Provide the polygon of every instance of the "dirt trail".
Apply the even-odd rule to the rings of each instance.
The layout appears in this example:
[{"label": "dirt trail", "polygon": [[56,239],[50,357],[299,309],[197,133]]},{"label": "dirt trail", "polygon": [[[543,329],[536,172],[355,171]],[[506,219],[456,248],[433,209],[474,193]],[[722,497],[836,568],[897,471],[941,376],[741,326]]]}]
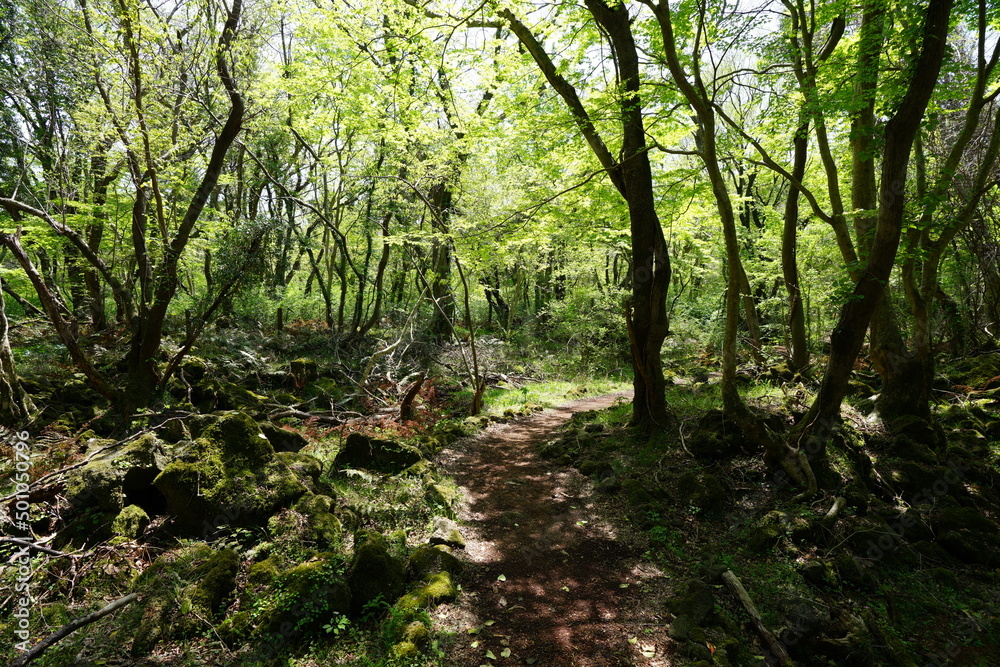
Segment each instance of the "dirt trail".
[{"label": "dirt trail", "polygon": [[621,393],[576,401],[513,423],[495,426],[440,453],[439,466],[463,488],[466,497],[458,515],[467,543],[465,554],[466,568],[461,577],[463,593],[456,602],[436,609],[436,624],[456,637],[446,643],[447,663],[457,667],[491,665],[587,666],[670,665],[661,598],[668,583],[656,567],[640,558],[646,547],[643,535],[629,526],[617,499],[594,493],[592,481],[572,469],[556,466],[537,457],[537,445],[556,436],[560,426],[576,412],[604,408],[631,394]]}]

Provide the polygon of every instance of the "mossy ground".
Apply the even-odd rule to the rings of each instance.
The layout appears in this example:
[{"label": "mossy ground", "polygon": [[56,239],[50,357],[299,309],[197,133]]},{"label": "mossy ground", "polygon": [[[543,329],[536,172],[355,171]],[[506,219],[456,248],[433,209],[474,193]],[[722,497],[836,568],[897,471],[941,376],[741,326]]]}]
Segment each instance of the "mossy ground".
[{"label": "mossy ground", "polygon": [[[648,533],[649,556],[671,577],[709,579],[723,567],[739,575],[772,629],[795,628],[809,616],[789,617],[789,599],[808,599],[834,611],[820,619],[846,637],[860,618],[868,632],[851,646],[856,664],[887,664],[894,659],[945,660],[954,665],[991,665],[1000,641],[1000,584],[993,564],[966,562],[992,544],[989,530],[951,526],[941,509],[976,510],[971,525],[1000,517],[1000,503],[992,489],[1000,487],[1000,397],[993,382],[1000,366],[993,358],[966,361],[942,371],[952,379],[947,400],[935,407],[948,442],[929,453],[896,439],[867,417],[877,380],[862,373],[845,411],[853,436],[831,456],[834,471],[846,479],[858,473],[849,453],[860,447],[874,460],[873,476],[888,486],[880,495],[851,479],[838,533],[821,524],[834,499],[829,494],[795,506],[756,452],[735,450],[724,458],[695,458],[687,451],[703,415],[721,405],[712,366],[672,368],[668,401],[673,416],[665,432],[651,438],[628,430],[629,404],[578,417],[558,443],[557,462],[577,467],[631,502],[633,521]],[[37,602],[32,641],[132,590],[147,590],[148,601],[84,628],[48,651],[36,665],[119,663],[289,665],[445,665],[426,606],[452,595],[457,578],[442,582],[443,563],[406,582],[405,604],[374,604],[348,620],[336,603],[296,617],[304,623],[289,635],[260,630],[321,587],[348,575],[356,531],[368,528],[384,536],[388,553],[402,563],[425,542],[437,517],[455,503],[454,486],[425,461],[394,477],[363,470],[335,471],[332,463],[348,431],[395,439],[431,453],[486,424],[531,413],[537,406],[612,391],[623,386],[614,380],[573,380],[524,385],[502,378],[486,392],[487,417],[467,421],[469,389],[436,376],[420,396],[420,419],[405,423],[383,418],[345,429],[314,421],[287,419],[278,424],[309,440],[302,452],[316,460],[300,460],[311,489],[282,462],[287,503],[250,502],[254,521],[218,523],[208,543],[180,533],[161,515],[149,515],[149,528],[134,509],[113,529],[116,516],[132,502],[109,481],[107,496],[71,512],[59,487],[32,498],[32,523],[39,535],[59,531],[55,548],[84,551],[73,560],[34,555],[32,585]],[[354,412],[372,413],[373,403],[355,391],[331,362],[290,368],[292,359],[334,358],[329,336],[288,333],[267,342],[238,331],[207,334],[199,351],[157,410],[190,409],[189,392],[206,378],[204,401],[242,407],[250,419],[272,402],[282,405],[308,400]],[[19,359],[47,408],[36,441],[35,477],[83,460],[88,440],[103,432],[100,403],[65,368],[65,358],[47,353]],[[197,438],[209,436],[218,417],[195,416],[166,423],[157,433],[171,451],[183,450],[209,461],[208,469],[192,469],[195,487],[226,502],[266,495],[246,460],[269,460],[266,438],[243,439],[245,446],[201,457]],[[761,373],[745,373],[744,396],[778,422],[791,424],[812,399],[813,387]],[[759,647],[741,608],[723,594],[719,604],[745,646]],[[935,495],[932,486],[951,462],[967,472],[961,483]],[[150,657],[136,658],[131,639],[147,618],[146,642],[160,629]],[[0,621],[0,660],[12,659],[13,626]],[[248,474],[238,483],[214,487],[218,472],[242,466]],[[914,511],[919,521],[889,534],[905,509]],[[119,476],[117,467],[93,468],[99,482]],[[132,430],[156,425],[153,416],[135,419]],[[911,503],[926,480],[932,495]],[[0,460],[0,481],[8,476],[6,450]],[[14,583],[9,568],[0,577],[7,590]],[[903,452],[917,452],[924,460],[904,461]],[[254,354],[233,356],[241,345]],[[414,623],[432,630],[426,638]],[[395,387],[377,387],[389,397]]]}]

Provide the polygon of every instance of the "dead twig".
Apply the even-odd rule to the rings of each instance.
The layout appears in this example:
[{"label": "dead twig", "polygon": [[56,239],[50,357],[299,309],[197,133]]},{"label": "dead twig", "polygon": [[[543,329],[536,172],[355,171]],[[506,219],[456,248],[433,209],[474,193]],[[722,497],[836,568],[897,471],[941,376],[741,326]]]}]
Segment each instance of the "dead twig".
[{"label": "dead twig", "polygon": [[756,630],[767,643],[778,662],[785,667],[793,667],[794,664],[784,645],[767,627],[748,593],[737,576],[731,570],[726,570],[721,576],[729,589],[740,601],[751,618]]},{"label": "dead twig", "polygon": [[138,599],[138,593],[132,593],[112,602],[101,609],[69,622],[61,628],[48,636],[24,653],[12,663],[10,667],[22,667],[29,664],[50,647],[79,628],[94,622],[124,606]]}]

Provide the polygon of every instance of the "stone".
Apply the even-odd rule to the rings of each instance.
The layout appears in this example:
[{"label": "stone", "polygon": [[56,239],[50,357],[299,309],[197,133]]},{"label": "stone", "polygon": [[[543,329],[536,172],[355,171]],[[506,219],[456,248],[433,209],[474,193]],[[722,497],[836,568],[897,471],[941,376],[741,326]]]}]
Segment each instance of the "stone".
[{"label": "stone", "polygon": [[395,610],[405,618],[412,618],[421,611],[437,604],[454,600],[457,596],[458,590],[448,572],[440,572],[426,577],[423,584],[400,598],[394,606]]},{"label": "stone", "polygon": [[322,464],[316,457],[299,452],[286,451],[276,452],[276,458],[284,463],[298,478],[305,485],[310,488],[314,488],[319,482],[322,472]]},{"label": "stone", "polygon": [[289,371],[296,387],[301,388],[310,383],[318,380],[318,366],[315,360],[304,358],[300,358],[290,362],[289,367]]},{"label": "stone", "polygon": [[937,457],[928,445],[919,441],[915,441],[906,435],[901,434],[894,436],[889,449],[890,454],[899,458],[926,464],[933,465],[937,463]]},{"label": "stone", "polygon": [[418,462],[423,458],[420,451],[412,446],[385,440],[373,439],[358,433],[352,433],[347,438],[343,447],[334,458],[334,465],[341,469],[346,468],[359,468],[389,474],[397,474]]},{"label": "stone", "polygon": [[131,540],[137,539],[143,532],[150,522],[150,518],[142,508],[136,505],[127,505],[115,518],[112,523],[112,532],[116,535]]},{"label": "stone", "polygon": [[143,601],[142,605],[131,605],[119,613],[118,620],[124,636],[134,637],[131,649],[132,657],[149,655],[160,641],[194,636],[204,630],[206,620],[211,622],[223,608],[223,603],[235,592],[239,560],[236,552],[231,549],[214,550],[205,543],[193,543],[167,552],[158,557],[135,581],[134,590],[140,593]]},{"label": "stone", "polygon": [[454,506],[458,498],[458,493],[457,489],[447,485],[439,483],[430,483],[425,488],[424,499],[428,504],[432,505],[446,513],[447,517],[452,519],[455,517]]},{"label": "stone", "polygon": [[685,593],[682,597],[672,599],[667,603],[671,612],[677,616],[689,617],[694,625],[699,626],[705,623],[713,614],[715,607],[714,592],[711,586],[699,580],[690,580]]},{"label": "stone", "polygon": [[349,570],[347,580],[351,593],[351,614],[359,618],[366,610],[366,606],[376,604],[392,605],[404,592],[405,570],[403,565],[390,555],[385,539],[375,531],[362,530],[355,537],[354,555]]},{"label": "stone", "polygon": [[167,510],[174,518],[174,526],[184,534],[200,534],[206,537],[214,535],[221,526],[260,526],[281,509],[289,507],[308,492],[307,488],[275,453],[269,442],[252,418],[245,413],[235,412],[227,415],[206,429],[185,458],[171,461],[153,481],[166,500]]},{"label": "stone", "polygon": [[450,551],[449,547],[442,545],[419,545],[411,554],[408,560],[407,569],[414,580],[422,580],[433,574],[443,571],[456,576],[462,569],[462,563]]},{"label": "stone", "polygon": [[630,502],[635,505],[650,504],[654,502],[653,496],[639,480],[633,479],[626,479],[621,482],[622,491],[627,495]]},{"label": "stone", "polygon": [[276,452],[298,452],[308,444],[308,440],[299,433],[287,429],[281,428],[269,422],[263,422],[258,425]]},{"label": "stone", "polygon": [[[118,513],[128,504],[137,504],[148,514],[162,514],[164,510],[164,499],[153,487],[153,481],[167,463],[168,459],[162,442],[151,433],[146,433],[137,439],[98,454],[88,463],[67,475],[66,496],[70,503],[78,509],[97,507],[104,511]],[[95,439],[88,441],[88,451],[95,452],[115,442]]]},{"label": "stone", "polygon": [[445,517],[436,517],[434,520],[434,528],[428,542],[433,545],[444,545],[455,548],[464,548],[466,544],[457,524],[452,520]]},{"label": "stone", "polygon": [[338,559],[333,553],[322,553],[313,559],[295,566],[276,577],[270,597],[275,605],[261,618],[260,627],[266,631],[287,635],[292,633],[313,634],[323,634],[323,626],[342,616],[347,616],[352,608],[352,591],[344,580],[336,574]]}]

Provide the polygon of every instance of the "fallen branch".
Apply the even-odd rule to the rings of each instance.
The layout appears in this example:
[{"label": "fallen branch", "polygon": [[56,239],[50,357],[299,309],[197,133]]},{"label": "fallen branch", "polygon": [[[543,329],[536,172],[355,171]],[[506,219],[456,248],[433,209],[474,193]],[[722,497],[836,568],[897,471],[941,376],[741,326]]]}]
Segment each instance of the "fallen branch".
[{"label": "fallen branch", "polygon": [[[40,477],[29,484],[29,491],[37,489],[42,483],[49,479],[66,473],[90,463],[94,458],[105,451],[119,447],[135,439],[148,432],[148,430],[144,430],[134,435],[101,448],[91,454],[81,461],[49,473]],[[6,502],[15,498],[22,493],[16,492],[0,498],[0,503]]]},{"label": "fallen branch", "polygon": [[30,548],[47,554],[59,557],[72,557],[76,555],[48,548],[37,543],[12,537],[0,537],[0,543],[8,543]]},{"label": "fallen branch", "polygon": [[61,628],[48,636],[24,653],[12,663],[10,667],[22,667],[29,664],[50,647],[79,628],[92,623],[126,605],[138,599],[138,593],[132,593],[110,603],[101,609],[69,622]]},{"label": "fallen branch", "polygon": [[773,655],[783,667],[793,667],[794,664],[785,647],[767,627],[749,595],[739,579],[732,571],[726,570],[721,576],[730,590],[740,601],[750,616],[757,631],[767,643]]}]

